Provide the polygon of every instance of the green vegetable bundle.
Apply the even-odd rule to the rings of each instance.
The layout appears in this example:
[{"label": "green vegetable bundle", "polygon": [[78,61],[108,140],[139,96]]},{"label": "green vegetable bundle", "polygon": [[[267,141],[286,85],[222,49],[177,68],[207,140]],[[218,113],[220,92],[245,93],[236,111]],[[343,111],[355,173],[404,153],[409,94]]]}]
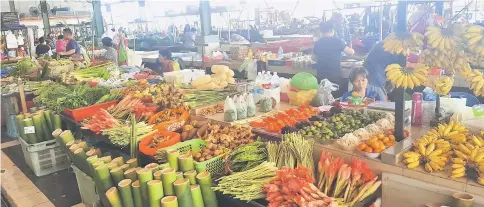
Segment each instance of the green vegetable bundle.
[{"label": "green vegetable bundle", "polygon": [[17,76],[28,75],[34,72],[39,69],[40,69],[40,65],[36,62],[33,61],[29,58],[24,58],[24,59],[16,63],[12,70],[10,70],[10,75],[13,76]]},{"label": "green vegetable bundle", "polygon": [[16,123],[20,133],[19,133],[22,138],[29,144],[33,144],[54,139],[54,137],[50,134],[55,130],[61,128],[61,120],[59,115],[53,113],[49,110],[39,110],[32,114],[20,115],[16,116]]},{"label": "green vegetable bundle", "polygon": [[110,74],[109,67],[113,67],[113,63],[109,63],[105,64],[89,67],[79,70],[70,73],[73,77],[79,81],[92,80],[90,79],[101,78],[105,80],[106,80],[110,78]]},{"label": "green vegetable bundle", "polygon": [[191,107],[195,107],[212,104],[219,103],[225,100],[227,96],[233,97],[231,96],[238,94],[238,92],[236,92],[228,90],[192,90],[186,89],[188,90],[184,90],[185,96],[185,103]]},{"label": "green vegetable bundle", "polygon": [[304,139],[301,134],[292,133],[290,134],[286,134],[282,136],[282,142],[269,142],[266,147],[268,154],[268,161],[276,163],[276,166],[280,168],[285,167],[295,168],[297,165],[301,165],[312,170],[314,169],[314,164],[312,155],[313,151],[314,140],[310,140]]},{"label": "green vegetable bundle", "polygon": [[265,198],[265,194],[263,190],[263,186],[268,183],[276,176],[277,168],[274,163],[264,162],[259,165],[249,170],[237,173],[227,176],[221,177],[217,186],[212,188],[216,191],[220,191],[224,194],[228,194],[233,196],[238,199],[243,200],[249,201],[251,200]]},{"label": "green vegetable bundle", "polygon": [[230,163],[230,170],[234,172],[239,172],[248,170],[253,168],[265,161],[267,161],[267,156],[266,143],[261,141],[255,141],[255,142],[241,146],[232,152],[229,157]]},{"label": "green vegetable bundle", "polygon": [[[103,135],[107,135],[110,141],[115,145],[121,147],[125,147],[129,145],[130,144],[130,140],[131,132],[132,130],[130,125],[122,125],[108,129],[103,130],[102,133]],[[142,137],[152,131],[152,126],[150,126],[143,122],[139,122],[134,126],[135,128],[135,136],[139,139],[144,138]]]}]

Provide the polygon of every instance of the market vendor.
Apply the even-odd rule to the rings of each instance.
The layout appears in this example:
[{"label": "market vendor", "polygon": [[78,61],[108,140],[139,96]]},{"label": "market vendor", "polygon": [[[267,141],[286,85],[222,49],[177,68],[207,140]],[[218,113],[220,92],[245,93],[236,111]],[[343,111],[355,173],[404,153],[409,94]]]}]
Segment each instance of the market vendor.
[{"label": "market vendor", "polygon": [[38,41],[39,41],[39,43],[36,47],[35,52],[38,57],[48,54],[46,55],[52,55],[52,53],[50,47],[47,45],[44,37],[40,37]]},{"label": "market vendor", "polygon": [[106,50],[102,58],[106,60],[109,60],[117,64],[118,66],[117,52],[115,48],[113,47],[113,43],[111,38],[109,37],[104,37],[102,40],[103,45]]},{"label": "market vendor", "polygon": [[386,101],[386,96],[382,89],[378,87],[368,84],[368,72],[363,68],[359,68],[352,70],[349,76],[351,82],[353,86],[353,90],[348,92],[344,93],[342,97],[342,101],[348,101],[348,97],[356,95],[363,98],[367,102],[382,101]]},{"label": "market vendor", "polygon": [[172,56],[172,53],[168,50],[160,50],[159,53],[159,57],[158,59],[161,64],[162,68],[161,69],[161,73],[167,72],[171,72],[175,69],[173,68],[174,64],[174,60]]},{"label": "market vendor", "polygon": [[80,56],[80,48],[75,39],[74,41],[72,30],[69,28],[65,28],[63,31],[64,38],[67,42],[66,47],[66,51],[62,52],[59,52],[58,55],[60,55],[63,57],[70,57],[74,55],[76,55]]},{"label": "market vendor", "polygon": [[346,92],[348,83],[344,79],[342,74],[341,65],[341,51],[348,55],[354,55],[354,50],[346,45],[344,41],[334,36],[334,24],[329,21],[328,22],[324,22],[320,24],[321,38],[314,44],[313,53],[313,57],[316,61],[317,73],[317,77],[319,81],[323,79],[327,79],[333,83],[340,85],[340,90],[333,92],[333,96],[337,98],[341,97],[342,93]]}]

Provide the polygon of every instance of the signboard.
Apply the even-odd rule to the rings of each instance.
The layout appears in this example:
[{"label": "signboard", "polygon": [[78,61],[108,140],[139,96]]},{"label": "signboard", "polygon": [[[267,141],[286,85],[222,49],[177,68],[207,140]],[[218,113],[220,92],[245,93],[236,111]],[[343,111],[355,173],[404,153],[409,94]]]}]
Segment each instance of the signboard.
[{"label": "signboard", "polygon": [[360,6],[360,4],[358,3],[352,3],[348,4],[344,4],[344,8],[346,9],[359,8]]},{"label": "signboard", "polygon": [[1,26],[4,27],[5,25],[14,24],[19,24],[19,20],[18,16],[16,12],[1,12]]}]

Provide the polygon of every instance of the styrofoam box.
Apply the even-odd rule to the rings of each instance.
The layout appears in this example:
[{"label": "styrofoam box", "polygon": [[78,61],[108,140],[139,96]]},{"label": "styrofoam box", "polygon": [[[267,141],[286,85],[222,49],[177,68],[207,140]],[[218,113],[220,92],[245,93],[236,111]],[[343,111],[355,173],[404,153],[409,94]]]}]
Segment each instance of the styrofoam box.
[{"label": "styrofoam box", "polygon": [[95,185],[95,184],[92,178],[74,165],[71,165],[72,168],[75,174],[81,199],[83,204],[87,206],[92,207],[99,206],[99,196],[96,190]]},{"label": "styrofoam box", "polygon": [[69,168],[70,161],[66,153],[59,144],[55,140],[51,140],[38,143],[34,144],[30,144],[26,143],[24,139],[19,138],[24,156],[26,162],[36,176],[42,176],[46,175],[65,169]]}]

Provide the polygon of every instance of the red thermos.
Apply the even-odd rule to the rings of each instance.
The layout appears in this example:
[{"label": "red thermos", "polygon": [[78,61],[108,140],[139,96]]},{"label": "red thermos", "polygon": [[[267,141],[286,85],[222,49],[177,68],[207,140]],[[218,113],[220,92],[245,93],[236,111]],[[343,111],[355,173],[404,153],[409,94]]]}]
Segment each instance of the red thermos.
[{"label": "red thermos", "polygon": [[414,126],[422,126],[422,120],[423,108],[422,101],[423,97],[422,93],[416,92],[412,94],[412,101],[411,120],[411,125]]}]

